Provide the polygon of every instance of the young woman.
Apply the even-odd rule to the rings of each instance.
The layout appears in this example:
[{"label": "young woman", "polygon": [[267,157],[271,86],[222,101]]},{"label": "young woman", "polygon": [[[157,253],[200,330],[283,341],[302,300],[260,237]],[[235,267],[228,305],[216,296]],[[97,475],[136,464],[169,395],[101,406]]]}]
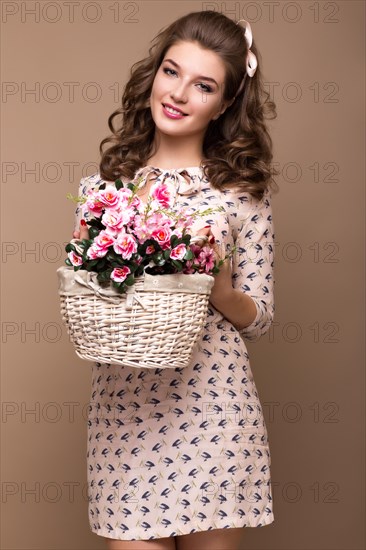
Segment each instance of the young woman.
[{"label": "young woman", "polygon": [[[105,181],[113,182],[119,177],[128,182],[140,178],[140,197],[145,200],[153,182],[169,180],[175,184],[175,208],[189,206],[195,210],[221,206],[225,208],[197,221],[196,234],[208,237],[217,258],[223,257],[235,244],[238,249],[215,277],[205,329],[188,367],[172,369],[144,369],[97,363],[93,364],[91,398],[88,421],[88,466],[89,518],[91,531],[105,538],[109,550],[235,550],[245,538],[243,527],[260,527],[274,522],[270,470],[271,462],[267,430],[244,339],[255,340],[269,329],[274,314],[273,235],[271,189],[275,184],[271,168],[272,144],[264,118],[276,117],[275,106],[263,88],[261,70],[249,23],[243,20],[235,22],[219,12],[201,11],[187,14],[174,22],[157,35],[146,59],[135,64],[123,94],[122,105],[108,120],[113,136],[101,141],[100,173],[81,179],[79,194]],[[88,238],[88,232],[77,206],[74,237]],[[113,119],[122,115],[120,125],[114,128]]]}]

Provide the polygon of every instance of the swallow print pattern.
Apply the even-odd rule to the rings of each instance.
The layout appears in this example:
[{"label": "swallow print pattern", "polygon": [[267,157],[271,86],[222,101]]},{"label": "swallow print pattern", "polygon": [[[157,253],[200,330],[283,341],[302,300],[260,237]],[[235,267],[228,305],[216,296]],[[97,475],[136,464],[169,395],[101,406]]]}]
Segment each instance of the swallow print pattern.
[{"label": "swallow print pattern", "polygon": [[[270,468],[271,460],[268,435],[260,400],[251,368],[245,340],[256,341],[268,331],[274,315],[274,234],[270,191],[266,191],[261,202],[242,191],[212,189],[200,166],[168,170],[148,165],[135,173],[145,185],[148,177],[162,181],[169,177],[175,184],[176,194],[174,208],[185,206],[202,211],[210,207],[223,206],[223,210],[196,219],[196,228],[210,225],[220,250],[228,252],[235,243],[237,248],[232,261],[232,286],[249,294],[256,304],[257,316],[250,325],[239,331],[218,311],[210,304],[202,336],[196,345],[190,364],[184,368],[140,368],[95,362],[91,364],[91,387],[87,423],[87,469],[89,522],[92,532],[104,537],[125,540],[157,539],[208,530],[241,527],[261,527],[274,522]],[[79,197],[104,182],[98,173],[80,180]],[[75,213],[75,229],[83,215],[78,204]]]}]

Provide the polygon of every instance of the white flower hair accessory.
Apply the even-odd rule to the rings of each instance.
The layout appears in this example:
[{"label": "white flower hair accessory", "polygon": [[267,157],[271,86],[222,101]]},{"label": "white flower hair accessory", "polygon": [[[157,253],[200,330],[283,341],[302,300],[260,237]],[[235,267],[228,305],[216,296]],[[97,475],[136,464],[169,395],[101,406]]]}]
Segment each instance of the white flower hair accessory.
[{"label": "white flower hair accessory", "polygon": [[249,77],[253,77],[256,71],[257,65],[258,65],[256,56],[251,50],[252,43],[253,39],[251,27],[249,22],[244,19],[240,19],[235,23],[238,24],[244,21],[244,25],[240,25],[244,28],[246,42],[248,47],[248,52],[246,60],[246,71]]}]

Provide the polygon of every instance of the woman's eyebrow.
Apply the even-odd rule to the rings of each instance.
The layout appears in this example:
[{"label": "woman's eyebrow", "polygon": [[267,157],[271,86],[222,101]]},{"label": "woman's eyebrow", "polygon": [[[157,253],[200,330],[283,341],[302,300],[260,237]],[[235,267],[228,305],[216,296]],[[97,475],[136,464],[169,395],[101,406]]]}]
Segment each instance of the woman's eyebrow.
[{"label": "woman's eyebrow", "polygon": [[[197,76],[197,78],[215,83],[218,87],[216,80],[210,77],[204,76],[200,75],[202,76]],[[169,58],[162,61],[167,62],[169,62],[177,68],[180,69],[180,66],[176,62]]]}]

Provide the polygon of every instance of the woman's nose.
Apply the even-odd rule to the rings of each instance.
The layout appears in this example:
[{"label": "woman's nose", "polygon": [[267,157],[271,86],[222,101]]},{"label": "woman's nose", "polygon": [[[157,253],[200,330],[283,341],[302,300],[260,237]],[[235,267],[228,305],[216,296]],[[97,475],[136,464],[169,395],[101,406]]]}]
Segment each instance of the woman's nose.
[{"label": "woman's nose", "polygon": [[181,102],[186,103],[187,101],[187,92],[184,84],[180,83],[175,86],[171,91],[170,95],[173,100],[177,102]]}]

